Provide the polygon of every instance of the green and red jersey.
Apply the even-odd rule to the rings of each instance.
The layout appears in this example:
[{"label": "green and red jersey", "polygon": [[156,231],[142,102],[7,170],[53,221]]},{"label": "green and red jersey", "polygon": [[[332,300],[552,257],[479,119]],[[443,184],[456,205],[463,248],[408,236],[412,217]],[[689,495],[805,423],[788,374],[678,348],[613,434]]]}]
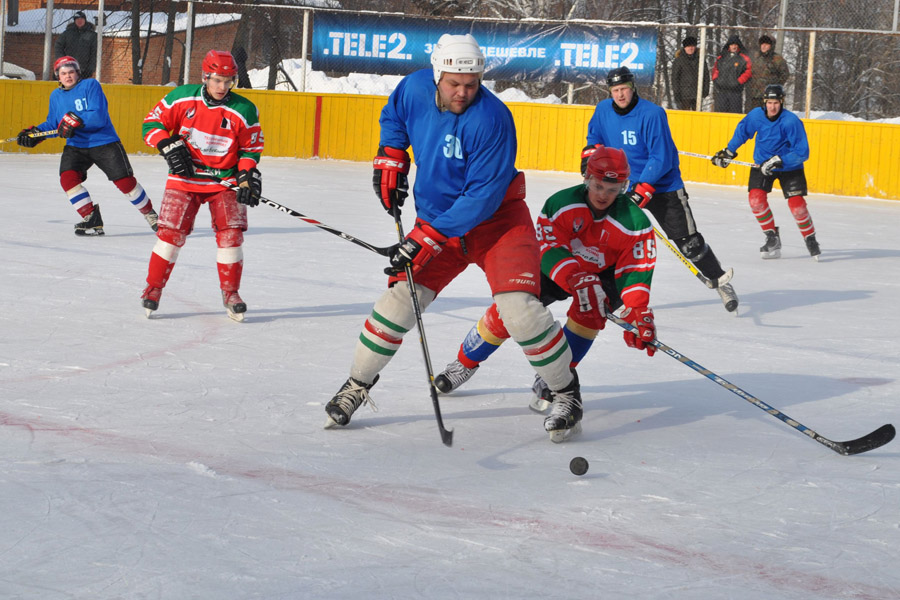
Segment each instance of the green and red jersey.
[{"label": "green and red jersey", "polygon": [[624,195],[619,195],[603,216],[596,217],[587,203],[587,191],[583,183],[556,193],[545,202],[537,221],[537,236],[541,246],[541,271],[570,294],[567,278],[579,272],[598,273],[613,268],[615,281],[624,305],[631,308],[648,307],[651,282],[656,260],[656,240],[652,225],[645,213]]},{"label": "green and red jersey", "polygon": [[[259,122],[258,110],[254,104],[240,95],[230,92],[226,101],[218,105],[210,104],[204,99],[201,84],[178,86],[164,97],[144,119],[142,132],[145,142],[154,149],[161,140],[179,133],[185,140],[197,170],[236,183],[234,176],[237,170],[246,170],[256,167],[264,146],[264,138]],[[180,177],[169,173],[167,187],[192,192],[214,191],[218,185],[210,179],[199,176],[191,178]]]}]

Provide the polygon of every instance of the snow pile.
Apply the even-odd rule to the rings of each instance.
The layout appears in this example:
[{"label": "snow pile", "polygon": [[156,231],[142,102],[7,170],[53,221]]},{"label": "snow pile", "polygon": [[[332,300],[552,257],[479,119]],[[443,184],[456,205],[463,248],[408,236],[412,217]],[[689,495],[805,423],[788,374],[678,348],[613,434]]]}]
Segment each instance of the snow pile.
[{"label": "snow pile", "polygon": [[[382,75],[359,73],[351,73],[346,76],[333,78],[320,71],[313,70],[312,65],[308,63],[306,71],[305,92],[317,93],[354,94],[388,96],[404,76],[397,75]],[[276,90],[287,91],[302,90],[303,59],[286,59],[281,62],[281,71],[276,80]],[[503,102],[534,102],[560,104],[563,100],[552,94],[544,98],[533,99],[519,89],[511,88],[496,94]],[[261,68],[248,71],[252,87],[256,89],[267,89],[270,68]],[[485,86],[493,90],[495,82],[485,80]],[[285,73],[293,85],[286,79]]]}]

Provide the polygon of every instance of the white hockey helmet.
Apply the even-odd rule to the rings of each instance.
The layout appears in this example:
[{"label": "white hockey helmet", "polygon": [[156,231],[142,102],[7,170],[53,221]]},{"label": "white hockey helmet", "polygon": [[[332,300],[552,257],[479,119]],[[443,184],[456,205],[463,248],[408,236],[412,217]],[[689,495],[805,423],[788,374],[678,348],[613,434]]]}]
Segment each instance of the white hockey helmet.
[{"label": "white hockey helmet", "polygon": [[481,79],[485,66],[484,55],[474,37],[470,34],[459,35],[443,34],[435,46],[431,55],[431,63],[433,67],[435,84],[440,81],[443,72],[458,73],[477,73]]}]

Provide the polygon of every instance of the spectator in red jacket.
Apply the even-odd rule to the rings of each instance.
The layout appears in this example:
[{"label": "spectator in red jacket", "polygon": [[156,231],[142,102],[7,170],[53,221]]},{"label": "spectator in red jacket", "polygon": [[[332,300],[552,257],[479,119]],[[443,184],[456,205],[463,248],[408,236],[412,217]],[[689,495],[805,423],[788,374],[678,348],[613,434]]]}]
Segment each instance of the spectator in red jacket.
[{"label": "spectator in red jacket", "polygon": [[740,38],[736,35],[732,35],[717,58],[711,76],[714,83],[715,95],[714,108],[715,112],[743,113],[743,96],[744,86],[752,78],[752,61],[746,53]]}]

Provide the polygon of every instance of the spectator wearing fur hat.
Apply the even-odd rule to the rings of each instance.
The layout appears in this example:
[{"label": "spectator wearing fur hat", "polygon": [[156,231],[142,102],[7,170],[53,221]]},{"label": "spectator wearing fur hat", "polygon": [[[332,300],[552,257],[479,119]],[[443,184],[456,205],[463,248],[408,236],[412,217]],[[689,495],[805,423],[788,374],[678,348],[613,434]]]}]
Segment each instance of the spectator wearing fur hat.
[{"label": "spectator wearing fur hat", "polygon": [[764,93],[768,85],[776,84],[784,87],[790,76],[790,70],[787,63],[783,57],[775,52],[775,40],[768,35],[762,35],[759,39],[759,51],[752,54],[753,68],[753,76],[747,86],[747,104],[745,112],[761,106],[764,101]]},{"label": "spectator wearing fur hat", "polygon": [[[672,83],[676,107],[680,110],[695,110],[697,101],[697,88],[699,73],[699,53],[697,49],[697,38],[688,35],[682,42],[682,49],[678,50],[672,63]],[[710,75],[708,66],[703,64],[703,76],[702,97],[708,97],[710,84]]]},{"label": "spectator wearing fur hat", "polygon": [[91,78],[95,72],[97,47],[97,35],[94,25],[87,21],[84,11],[77,11],[73,16],[72,21],[57,39],[55,45],[56,59],[66,56],[74,57],[81,67],[81,78]]},{"label": "spectator wearing fur hat", "polygon": [[743,113],[743,97],[744,87],[753,75],[751,58],[746,54],[743,44],[737,35],[731,35],[716,60],[711,75],[714,84],[715,96],[714,112]]}]

